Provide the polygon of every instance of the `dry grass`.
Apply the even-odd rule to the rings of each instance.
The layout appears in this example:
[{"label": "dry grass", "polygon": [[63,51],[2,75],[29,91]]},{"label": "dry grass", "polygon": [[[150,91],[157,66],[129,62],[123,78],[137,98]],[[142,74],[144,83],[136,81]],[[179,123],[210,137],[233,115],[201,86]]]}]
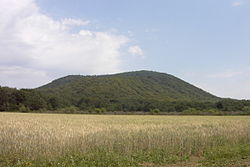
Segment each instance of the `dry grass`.
[{"label": "dry grass", "polygon": [[22,156],[29,159],[44,158],[52,158],[78,152],[88,152],[93,150],[102,149],[112,152],[117,152],[124,154],[135,152],[155,150],[165,150],[171,154],[178,155],[199,156],[207,149],[219,146],[243,144],[250,143],[250,117],[246,116],[228,116],[224,117],[210,116],[126,116],[104,115],[78,115],[34,114],[8,113],[0,113],[0,156]]}]

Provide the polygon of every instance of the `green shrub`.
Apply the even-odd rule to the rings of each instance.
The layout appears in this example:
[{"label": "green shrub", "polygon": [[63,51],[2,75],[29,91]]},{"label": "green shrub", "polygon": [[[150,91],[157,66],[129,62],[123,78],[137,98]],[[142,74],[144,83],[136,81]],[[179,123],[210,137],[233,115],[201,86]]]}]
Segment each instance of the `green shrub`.
[{"label": "green shrub", "polygon": [[244,111],[243,115],[250,115],[250,106],[245,106],[245,108],[244,106],[242,110]]},{"label": "green shrub", "polygon": [[91,114],[92,112],[93,114],[94,110],[93,108],[89,108],[88,110],[87,108],[87,112]]},{"label": "green shrub", "polygon": [[95,113],[100,114],[105,113],[107,111],[106,108],[96,108],[94,109]]},{"label": "green shrub", "polygon": [[160,112],[160,110],[156,108],[154,109],[150,109],[150,113],[153,114],[159,114]]},{"label": "green shrub", "polygon": [[183,114],[190,115],[197,115],[201,114],[201,111],[194,108],[189,108],[185,110],[184,109]]},{"label": "green shrub", "polygon": [[244,108],[243,106],[243,111],[248,112],[250,112],[250,106],[245,106]]},{"label": "green shrub", "polygon": [[217,115],[222,115],[224,114],[220,111],[216,109],[209,109],[208,110],[204,110],[202,111],[206,114]]},{"label": "green shrub", "polygon": [[75,113],[80,110],[76,107],[74,106],[68,106],[70,107],[66,107],[62,109],[61,110],[65,113]]},{"label": "green shrub", "polygon": [[19,112],[21,112],[25,113],[30,112],[30,111],[29,107],[27,107],[22,104],[21,104],[19,108]]}]

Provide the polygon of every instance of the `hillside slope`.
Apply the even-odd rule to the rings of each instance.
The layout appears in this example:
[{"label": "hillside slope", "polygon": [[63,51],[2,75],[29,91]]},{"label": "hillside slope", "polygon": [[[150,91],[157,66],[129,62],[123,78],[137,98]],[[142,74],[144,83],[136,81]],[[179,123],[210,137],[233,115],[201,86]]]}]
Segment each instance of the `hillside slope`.
[{"label": "hillside slope", "polygon": [[214,102],[220,99],[219,98],[204,91],[180,79],[168,74],[149,71],[139,71],[135,72],[130,72],[111,75],[91,76],[72,75],[58,79],[48,84],[36,89],[44,95],[47,99],[50,97],[56,98],[61,104],[68,105],[72,104],[78,106],[87,106],[92,105],[96,107],[103,106],[107,104],[117,104],[121,105],[125,102],[132,101],[139,103],[143,103],[151,101],[166,102],[180,101],[199,102]]}]

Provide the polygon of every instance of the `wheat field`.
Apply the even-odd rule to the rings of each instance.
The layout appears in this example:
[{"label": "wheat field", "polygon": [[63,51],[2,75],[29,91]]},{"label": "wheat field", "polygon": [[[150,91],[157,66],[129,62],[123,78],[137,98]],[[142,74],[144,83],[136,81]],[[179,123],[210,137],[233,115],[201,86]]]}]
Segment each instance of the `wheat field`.
[{"label": "wheat field", "polygon": [[104,150],[107,152],[114,152],[125,155],[137,152],[149,152],[155,150],[164,150],[165,154],[180,156],[200,156],[208,149],[227,145],[231,146],[241,144],[250,144],[250,117],[246,116],[137,116],[133,115],[129,116],[107,115],[78,115],[56,114],[34,114],[12,113],[0,113],[0,156],[10,159],[17,159],[36,160],[38,159],[51,160],[78,153],[84,154],[98,150]]}]

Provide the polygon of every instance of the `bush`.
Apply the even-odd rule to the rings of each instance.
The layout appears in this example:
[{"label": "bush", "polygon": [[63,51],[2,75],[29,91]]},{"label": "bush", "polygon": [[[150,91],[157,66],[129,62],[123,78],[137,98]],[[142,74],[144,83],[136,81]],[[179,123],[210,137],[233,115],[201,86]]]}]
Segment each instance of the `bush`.
[{"label": "bush", "polygon": [[29,107],[25,107],[23,104],[21,106],[20,104],[19,111],[20,112],[26,113],[31,111],[30,110]]},{"label": "bush", "polygon": [[189,108],[185,110],[184,109],[183,114],[190,115],[197,115],[201,114],[201,111],[198,110],[194,108]]},{"label": "bush", "polygon": [[159,114],[160,112],[160,110],[156,108],[157,109],[150,109],[150,113],[154,115],[155,114]]},{"label": "bush", "polygon": [[89,114],[93,113],[94,111],[94,109],[92,108],[88,108],[87,111]]},{"label": "bush", "polygon": [[101,114],[106,112],[107,111],[106,108],[95,108],[95,112],[98,114]]},{"label": "bush", "polygon": [[222,115],[224,114],[220,111],[216,109],[207,109],[209,110],[204,110],[205,115],[206,114],[217,115]]},{"label": "bush", "polygon": [[248,112],[250,112],[250,106],[245,106],[244,108],[243,106],[243,111]]},{"label": "bush", "polygon": [[76,113],[79,109],[77,107],[73,106],[69,106],[69,107],[64,108],[61,110],[65,113]]},{"label": "bush", "polygon": [[242,110],[244,111],[242,115],[250,115],[250,106],[245,106],[245,108],[244,106]]}]

